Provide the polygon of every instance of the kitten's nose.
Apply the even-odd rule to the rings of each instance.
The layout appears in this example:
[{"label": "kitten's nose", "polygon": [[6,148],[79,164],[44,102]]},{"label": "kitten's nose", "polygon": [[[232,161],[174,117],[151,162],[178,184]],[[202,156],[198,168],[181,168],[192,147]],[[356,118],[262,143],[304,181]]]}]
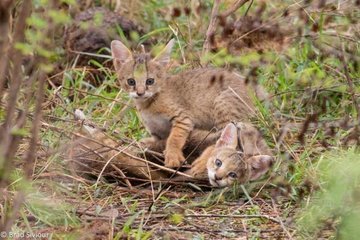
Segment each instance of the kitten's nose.
[{"label": "kitten's nose", "polygon": [[223,179],[215,174],[215,179],[216,181],[219,180]]},{"label": "kitten's nose", "polygon": [[145,93],[145,88],[141,86],[138,86],[136,90],[137,95],[139,96],[143,96]]}]

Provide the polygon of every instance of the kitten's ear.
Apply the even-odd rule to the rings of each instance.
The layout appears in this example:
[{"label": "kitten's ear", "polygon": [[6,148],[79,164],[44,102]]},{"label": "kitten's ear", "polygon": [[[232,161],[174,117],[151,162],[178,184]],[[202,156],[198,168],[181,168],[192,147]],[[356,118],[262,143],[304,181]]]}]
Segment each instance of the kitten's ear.
[{"label": "kitten's ear", "polygon": [[221,147],[225,146],[230,147],[236,149],[238,144],[237,128],[236,127],[233,123],[228,123],[230,124],[227,124],[225,128],[224,128],[220,137],[216,143],[216,147]]},{"label": "kitten's ear", "polygon": [[174,39],[171,39],[167,44],[164,49],[163,48],[160,52],[153,60],[165,66],[170,62],[170,57],[175,41]]},{"label": "kitten's ear", "polygon": [[271,167],[274,161],[274,157],[267,155],[258,155],[256,156],[250,157],[247,161],[250,165],[251,169],[250,180],[255,180],[257,179],[266,173]]},{"label": "kitten's ear", "polygon": [[121,65],[128,61],[132,60],[133,58],[131,51],[121,42],[117,40],[113,40],[111,43],[111,50],[114,64],[115,70],[117,70],[118,71],[121,67]]}]

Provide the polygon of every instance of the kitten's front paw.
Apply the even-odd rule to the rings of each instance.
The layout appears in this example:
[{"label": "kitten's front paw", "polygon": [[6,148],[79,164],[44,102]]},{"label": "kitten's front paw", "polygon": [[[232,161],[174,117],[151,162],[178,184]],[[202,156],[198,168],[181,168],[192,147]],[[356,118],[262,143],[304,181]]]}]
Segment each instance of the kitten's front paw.
[{"label": "kitten's front paw", "polygon": [[201,159],[197,159],[192,163],[191,167],[190,172],[193,177],[203,177],[207,175],[207,169],[206,165],[207,161],[203,161],[205,160],[203,159],[199,158]]},{"label": "kitten's front paw", "polygon": [[171,168],[176,168],[181,166],[181,165],[185,160],[185,159],[182,152],[169,150],[166,150],[165,153],[165,166]]}]

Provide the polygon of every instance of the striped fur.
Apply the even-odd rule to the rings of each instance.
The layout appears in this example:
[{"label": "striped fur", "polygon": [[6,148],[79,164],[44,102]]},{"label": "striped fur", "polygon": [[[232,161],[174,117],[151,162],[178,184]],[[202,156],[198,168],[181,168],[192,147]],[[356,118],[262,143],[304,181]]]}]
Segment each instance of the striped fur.
[{"label": "striped fur", "polygon": [[[137,109],[145,126],[152,137],[143,141],[150,146],[158,141],[166,139],[165,154],[165,165],[169,167],[179,167],[185,159],[183,155],[183,148],[189,141],[193,144],[202,140],[210,130],[217,129],[216,133],[210,135],[207,147],[215,142],[220,130],[232,121],[242,121],[247,122],[254,112],[250,89],[239,75],[226,69],[202,68],[186,71],[173,75],[168,73],[168,66],[172,45],[175,43],[171,40],[155,59],[142,56],[134,56],[120,41],[113,41],[112,46],[112,52],[114,59],[114,63],[122,89],[128,92],[130,96],[134,98]],[[130,86],[127,81],[131,78],[136,81],[136,86]],[[154,79],[154,84],[148,85],[146,80]]]}]

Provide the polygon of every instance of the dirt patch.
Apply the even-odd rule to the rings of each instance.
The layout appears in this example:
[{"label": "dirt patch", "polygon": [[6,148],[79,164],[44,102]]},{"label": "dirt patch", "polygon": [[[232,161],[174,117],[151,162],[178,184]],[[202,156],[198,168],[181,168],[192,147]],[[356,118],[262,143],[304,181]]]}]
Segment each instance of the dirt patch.
[{"label": "dirt patch", "polygon": [[103,64],[108,59],[99,57],[99,56],[81,54],[81,53],[100,54],[109,55],[109,52],[105,51],[104,48],[109,48],[111,40],[120,39],[119,35],[119,31],[123,33],[126,38],[129,39],[132,32],[142,35],[143,33],[142,27],[138,25],[115,12],[103,7],[94,7],[78,13],[75,17],[72,25],[65,30],[64,44],[68,60],[79,56],[76,63],[80,66],[88,65],[91,59],[95,60]]},{"label": "dirt patch", "polygon": [[[227,48],[228,52],[234,55],[237,55],[245,52],[257,50],[258,51],[274,50],[281,51],[289,45],[292,33],[291,29],[285,24],[280,25],[278,20],[276,21],[268,17],[264,17],[262,16],[266,8],[265,3],[262,3],[252,15],[245,15],[240,17],[235,20],[230,17],[225,18],[219,17],[220,32],[212,38],[212,51],[223,48]],[[284,18],[288,17],[288,15],[284,14]]]}]

